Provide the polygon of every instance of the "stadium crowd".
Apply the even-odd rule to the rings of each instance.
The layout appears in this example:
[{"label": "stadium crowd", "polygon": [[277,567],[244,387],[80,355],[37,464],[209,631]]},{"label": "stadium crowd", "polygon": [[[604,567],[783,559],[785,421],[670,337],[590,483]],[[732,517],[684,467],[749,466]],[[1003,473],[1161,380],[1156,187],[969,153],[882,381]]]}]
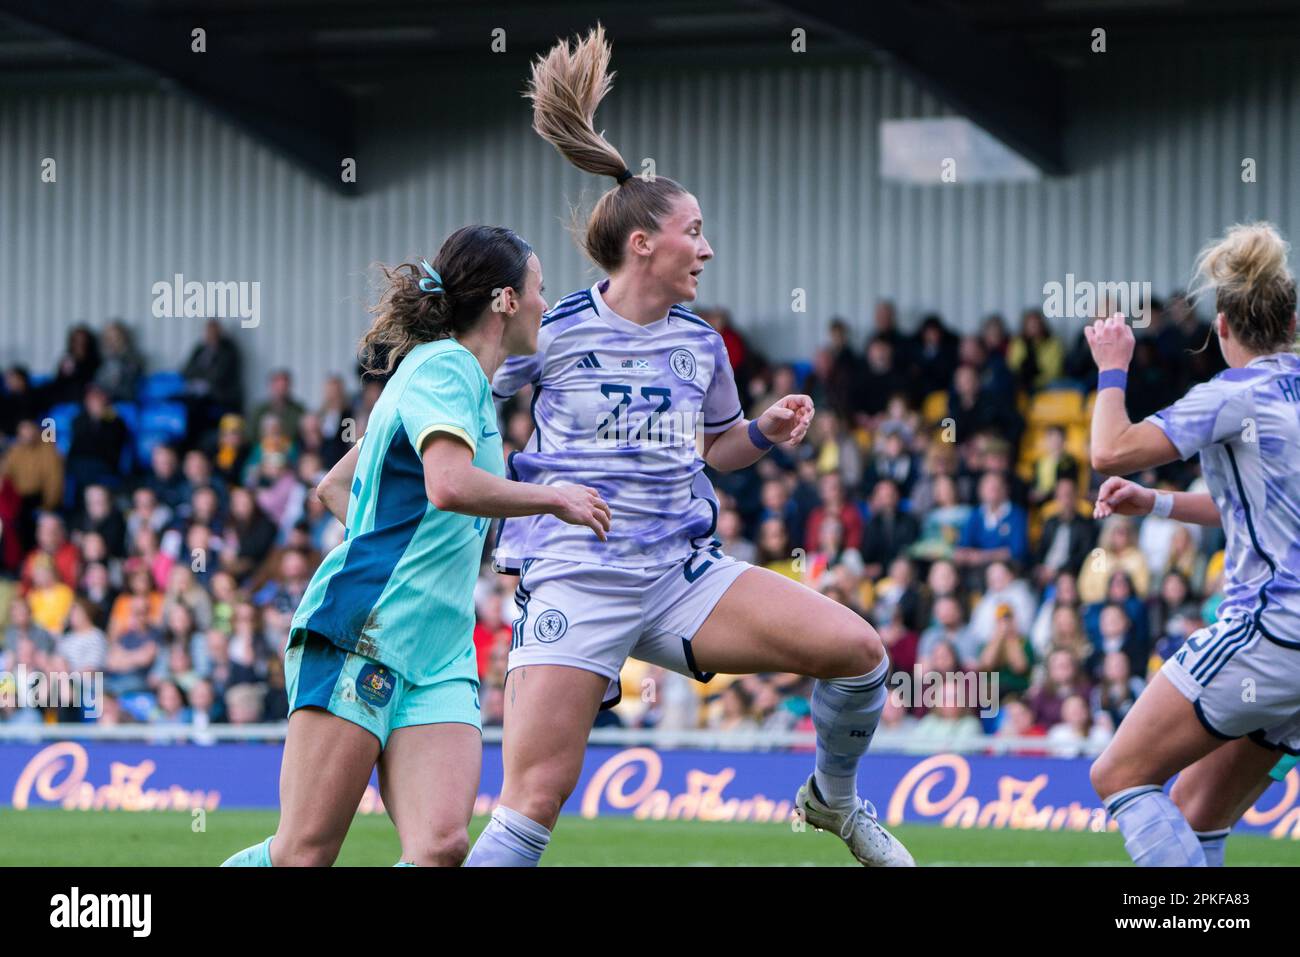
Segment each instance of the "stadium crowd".
[{"label": "stadium crowd", "polygon": [[[1076,754],[1105,742],[1155,669],[1196,629],[1215,619],[1222,565],[1221,532],[1160,518],[1092,520],[1091,499],[1099,480],[1087,466],[1087,411],[1096,373],[1078,322],[1064,337],[1031,308],[1012,331],[1001,315],[988,316],[973,334],[957,335],[935,314],[905,334],[891,302],[881,301],[863,343],[846,319],[831,320],[826,343],[808,363],[770,363],[718,307],[697,310],[723,335],[749,418],[791,391],[810,393],[819,408],[809,439],[795,449],[779,447],[749,470],[711,477],[720,497],[717,534],[728,553],[815,587],[868,618],[884,637],[900,687],[887,706],[875,746],[921,751],[978,746],[993,736],[1043,739],[1032,753]],[[35,375],[19,364],[6,369],[0,412],[0,722],[242,724],[281,721],[287,710],[282,653],[291,616],[317,563],[345,534],[312,489],[361,434],[382,382],[332,374],[314,404],[295,396],[291,369],[272,371],[257,402],[245,407],[241,353],[235,336],[212,319],[180,370],[148,370],[125,322],[74,327],[52,375]],[[809,729],[810,681],[793,675],[718,676],[706,685],[632,661],[623,673],[624,700],[599,721],[627,726],[761,731]],[[1134,420],[1158,410],[1224,366],[1208,326],[1177,293],[1152,307],[1129,374],[1128,405]],[[499,724],[516,580],[492,573],[486,555],[477,591],[476,645],[485,723]],[[94,716],[81,706],[24,707],[14,683],[21,672],[102,674],[104,694]],[[526,443],[532,428],[526,389],[501,409],[507,452]],[[1172,464],[1139,480],[1171,489],[1203,488],[1195,461]]]}]

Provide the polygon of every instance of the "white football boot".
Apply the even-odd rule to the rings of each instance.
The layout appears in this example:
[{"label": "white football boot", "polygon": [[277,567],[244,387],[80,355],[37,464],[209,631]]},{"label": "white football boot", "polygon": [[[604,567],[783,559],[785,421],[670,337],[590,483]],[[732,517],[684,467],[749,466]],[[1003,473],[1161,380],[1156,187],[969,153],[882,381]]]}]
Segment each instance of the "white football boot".
[{"label": "white football boot", "polygon": [[854,808],[843,811],[827,806],[817,798],[813,786],[813,776],[800,787],[795,800],[796,810],[808,824],[818,829],[836,833],[843,839],[856,859],[863,865],[869,867],[915,867],[914,860],[903,844],[878,822],[876,810],[871,803],[860,800]]}]

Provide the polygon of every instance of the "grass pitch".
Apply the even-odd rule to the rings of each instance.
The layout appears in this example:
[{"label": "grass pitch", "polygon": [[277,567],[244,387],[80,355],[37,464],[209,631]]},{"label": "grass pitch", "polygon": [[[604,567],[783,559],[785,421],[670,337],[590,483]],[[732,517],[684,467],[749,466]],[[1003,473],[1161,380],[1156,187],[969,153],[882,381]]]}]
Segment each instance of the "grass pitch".
[{"label": "grass pitch", "polygon": [[[165,812],[145,813],[0,809],[0,839],[5,865],[48,866],[214,866],[239,849],[258,842],[273,832],[279,815],[274,811],[219,810],[207,813],[202,832],[188,813]],[[795,832],[787,825],[634,820],[614,817],[591,820],[568,816],[562,818],[543,861],[546,866],[857,866],[838,837],[813,831]],[[1040,832],[999,830],[958,830],[929,825],[905,825],[893,829],[922,866],[1129,865],[1117,833]],[[399,847],[394,829],[386,816],[368,815],[357,817],[340,854],[340,866],[391,866],[399,857]],[[1300,865],[1300,844],[1258,836],[1234,835],[1228,843],[1227,865]],[[479,816],[471,824],[471,840],[487,822]]]}]

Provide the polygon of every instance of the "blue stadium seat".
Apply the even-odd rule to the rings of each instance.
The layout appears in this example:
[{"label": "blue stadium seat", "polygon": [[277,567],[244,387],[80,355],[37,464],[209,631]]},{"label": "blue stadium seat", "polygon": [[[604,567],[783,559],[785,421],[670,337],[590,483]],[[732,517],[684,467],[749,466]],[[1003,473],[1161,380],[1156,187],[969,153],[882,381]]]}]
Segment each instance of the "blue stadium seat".
[{"label": "blue stadium seat", "polygon": [[796,360],[789,363],[794,372],[796,380],[796,388],[803,390],[807,380],[813,369],[813,363],[809,360]]},{"label": "blue stadium seat", "polygon": [[184,394],[185,386],[183,376],[178,372],[170,370],[164,370],[149,374],[142,379],[137,390],[137,397],[141,404],[174,399]]},{"label": "blue stadium seat", "polygon": [[81,406],[77,403],[60,403],[50,409],[46,417],[53,419],[55,431],[55,443],[61,455],[65,457],[69,454],[72,438],[72,423],[81,410]]},{"label": "blue stadium seat", "polygon": [[121,401],[114,404],[114,408],[126,427],[128,434],[128,441],[124,446],[123,451],[119,464],[119,471],[124,475],[130,475],[134,469],[137,460],[136,456],[135,441],[139,433],[140,417],[139,406],[134,402]]},{"label": "blue stadium seat", "polygon": [[141,404],[139,409],[138,428],[135,438],[135,450],[137,459],[142,465],[149,461],[153,448],[158,444],[177,441],[184,438],[187,428],[187,409],[181,402],[161,401]]},{"label": "blue stadium seat", "polygon": [[143,432],[156,432],[178,439],[185,436],[187,425],[187,411],[185,405],[179,402],[161,401],[149,403],[142,403],[139,412],[139,429]]}]

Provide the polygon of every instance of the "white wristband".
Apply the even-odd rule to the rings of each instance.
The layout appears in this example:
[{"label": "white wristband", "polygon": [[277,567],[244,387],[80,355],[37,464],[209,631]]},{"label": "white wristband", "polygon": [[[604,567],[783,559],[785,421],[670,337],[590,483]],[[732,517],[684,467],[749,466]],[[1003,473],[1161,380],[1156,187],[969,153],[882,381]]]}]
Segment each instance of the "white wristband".
[{"label": "white wristband", "polygon": [[1151,514],[1160,517],[1167,518],[1171,515],[1174,504],[1174,497],[1173,493],[1167,492],[1156,492],[1155,498]]}]

